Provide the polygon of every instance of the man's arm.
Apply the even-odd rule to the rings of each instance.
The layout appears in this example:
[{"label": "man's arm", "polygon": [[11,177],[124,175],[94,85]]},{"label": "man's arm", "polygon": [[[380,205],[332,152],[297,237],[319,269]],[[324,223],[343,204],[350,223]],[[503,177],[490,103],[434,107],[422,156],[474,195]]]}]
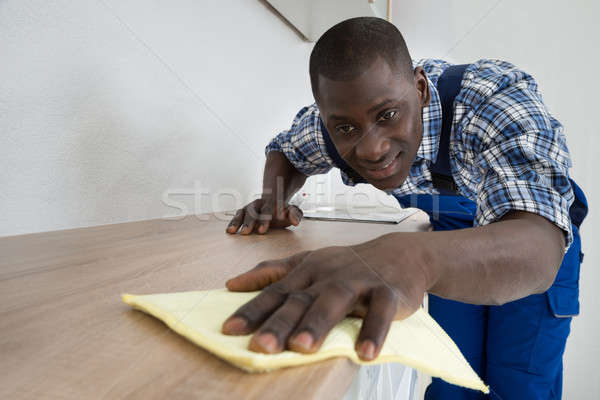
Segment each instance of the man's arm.
[{"label": "man's arm", "polygon": [[[415,233],[397,233],[389,234],[369,242],[355,246],[356,251],[369,259],[376,257],[375,253],[382,251],[389,255],[389,262],[395,260],[405,260],[419,265],[426,282],[426,291],[441,297],[468,303],[479,304],[500,305],[536,293],[542,293],[550,287],[562,262],[565,240],[563,231],[543,217],[525,212],[515,211],[508,214],[498,222],[481,227],[450,231]],[[393,250],[398,247],[398,243],[405,243],[398,252]],[[392,268],[384,276],[390,276],[395,273]]]},{"label": "man's arm", "polygon": [[337,246],[299,253],[283,259],[264,261],[251,270],[228,281],[226,286],[232,291],[250,291],[264,289],[258,296],[241,307],[224,322],[222,330],[227,334],[247,334],[255,332],[248,347],[255,352],[276,353],[288,348],[295,351],[310,353],[318,350],[331,329],[348,314],[364,318],[356,344],[356,351],[361,359],[372,360],[380,351],[393,319],[406,318],[419,308],[425,292],[460,301],[479,304],[500,304],[546,290],[551,284],[561,262],[564,246],[563,231],[540,216],[523,212],[512,212],[499,221],[485,226],[452,231],[413,233],[392,233],[355,246]]},{"label": "man's arm", "polygon": [[284,153],[273,151],[268,153],[263,176],[263,197],[273,198],[277,198],[286,203],[290,200],[293,195],[303,186],[307,178],[307,176],[297,170],[285,156]]},{"label": "man's arm", "polygon": [[288,204],[289,199],[303,186],[307,176],[312,175],[326,173],[332,168],[332,162],[326,153],[320,125],[320,113],[315,103],[301,109],[294,118],[290,129],[281,132],[266,146],[267,159],[265,165],[263,180],[263,190],[261,198],[254,201],[238,210],[226,229],[227,233],[236,233],[241,226],[240,234],[248,234],[255,232],[263,234],[271,228],[282,228],[291,225],[298,225],[302,216],[302,212],[298,207]]}]

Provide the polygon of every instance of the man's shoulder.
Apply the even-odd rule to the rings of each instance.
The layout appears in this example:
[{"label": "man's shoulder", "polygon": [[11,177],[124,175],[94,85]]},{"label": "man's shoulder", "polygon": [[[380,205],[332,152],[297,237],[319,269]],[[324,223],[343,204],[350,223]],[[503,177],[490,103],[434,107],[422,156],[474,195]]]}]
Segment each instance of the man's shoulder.
[{"label": "man's shoulder", "polygon": [[312,118],[319,117],[320,113],[318,107],[316,103],[315,103],[305,106],[298,111],[294,119],[295,120],[299,120],[308,118]]},{"label": "man's shoulder", "polygon": [[487,97],[511,87],[528,90],[532,93],[537,93],[537,84],[532,75],[508,61],[493,59],[482,59],[473,63],[466,69],[463,86],[470,85],[471,89],[478,92],[480,96]]},{"label": "man's shoulder", "polygon": [[436,84],[438,78],[444,70],[452,64],[447,61],[440,59],[434,59],[422,58],[424,59],[413,60],[413,67],[419,66],[423,68],[431,81]]},{"label": "man's shoulder", "polygon": [[471,68],[479,69],[482,68],[491,68],[499,70],[518,68],[515,65],[508,61],[504,60],[489,58],[480,59],[472,62],[457,63],[446,60],[435,58],[420,58],[412,61],[414,67],[418,66],[422,66],[425,70],[434,72],[438,69],[442,71],[451,65],[460,64],[468,64],[472,66]]},{"label": "man's shoulder", "polygon": [[[463,89],[467,89],[473,94],[477,94],[479,100],[490,96],[510,86],[517,85],[520,87],[526,87],[534,92],[537,92],[537,84],[532,76],[527,72],[508,61],[497,59],[480,59],[468,64],[462,84]],[[425,58],[413,61],[414,67],[421,65],[434,85],[437,84],[437,80],[444,70],[453,64],[446,60]]]}]

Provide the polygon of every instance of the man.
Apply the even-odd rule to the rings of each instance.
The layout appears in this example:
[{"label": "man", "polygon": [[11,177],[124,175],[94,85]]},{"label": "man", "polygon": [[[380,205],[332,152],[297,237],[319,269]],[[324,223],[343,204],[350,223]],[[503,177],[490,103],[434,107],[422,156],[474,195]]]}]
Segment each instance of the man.
[{"label": "man", "polygon": [[[425,293],[429,293],[429,312],[453,338],[474,368],[491,387],[493,395],[506,399],[553,399],[562,396],[562,356],[569,331],[570,317],[578,312],[577,288],[581,246],[577,229],[586,212],[583,194],[567,174],[571,164],[561,125],[548,113],[532,77],[507,62],[483,59],[467,66],[451,66],[442,60],[422,60],[414,65],[401,34],[392,24],[377,18],[351,18],[331,28],[317,41],[310,58],[311,85],[316,103],[300,110],[290,129],[281,133],[268,144],[262,197],[237,212],[226,232],[247,234],[299,224],[303,213],[286,202],[304,183],[307,175],[322,173],[338,166],[347,185],[366,182],[395,196],[403,206],[417,206],[430,214],[434,232],[388,234],[358,245],[330,247],[295,254],[285,259],[266,261],[227,282],[230,291],[264,290],[253,300],[240,308],[223,325],[224,334],[246,334],[254,332],[249,349],[269,354],[287,349],[302,352],[316,352],[331,328],[349,313],[365,318],[355,347],[360,358],[368,361],[377,357],[393,318],[405,318],[420,307]],[[483,395],[435,379],[426,392],[426,399],[477,399]]]}]

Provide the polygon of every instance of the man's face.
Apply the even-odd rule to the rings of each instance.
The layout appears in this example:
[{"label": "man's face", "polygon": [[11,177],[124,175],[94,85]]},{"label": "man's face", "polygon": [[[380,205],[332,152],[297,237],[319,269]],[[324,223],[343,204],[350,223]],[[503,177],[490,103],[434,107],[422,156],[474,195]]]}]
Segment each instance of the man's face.
[{"label": "man's face", "polygon": [[322,118],[339,153],[349,166],[374,186],[382,190],[394,189],[400,186],[406,179],[422,139],[422,108],[428,104],[430,96],[425,72],[420,66],[415,69],[414,76],[409,78],[401,76],[393,71],[385,60],[378,58],[367,70],[354,80],[348,81],[334,81],[320,75],[318,81],[319,100],[318,105]]}]

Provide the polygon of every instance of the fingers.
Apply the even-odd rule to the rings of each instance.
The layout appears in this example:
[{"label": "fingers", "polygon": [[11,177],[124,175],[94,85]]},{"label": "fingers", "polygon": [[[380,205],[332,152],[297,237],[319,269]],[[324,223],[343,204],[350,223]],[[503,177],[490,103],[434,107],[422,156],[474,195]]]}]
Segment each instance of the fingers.
[{"label": "fingers", "polygon": [[267,287],[253,299],[236,310],[223,324],[222,331],[225,334],[239,335],[248,334],[258,328],[277,308],[283,304],[290,292],[304,289],[309,283],[303,279],[286,279],[274,283]]},{"label": "fingers", "polygon": [[295,206],[287,206],[274,205],[270,202],[266,202],[259,199],[238,210],[226,228],[226,232],[232,234],[239,232],[244,235],[248,235],[254,232],[261,234],[265,234],[271,228],[283,228],[292,225],[297,226],[301,221],[303,214],[301,210]]},{"label": "fingers", "polygon": [[267,315],[271,313],[281,305],[285,299],[286,295],[285,291],[272,289],[270,290],[267,288],[250,301],[239,308],[223,323],[222,329],[222,333],[230,335],[244,335],[252,332],[263,322]]},{"label": "fingers", "polygon": [[287,218],[287,206],[281,202],[279,201],[275,203],[274,208],[274,212],[272,212],[272,214],[277,221],[285,221]]},{"label": "fingers", "polygon": [[260,208],[258,202],[251,202],[245,209],[245,213],[242,226],[240,232],[241,234],[246,235],[252,233],[260,214]]},{"label": "fingers", "polygon": [[282,259],[278,260],[272,260],[264,261],[260,263],[252,269],[226,281],[226,287],[232,291],[251,291],[260,290],[269,285],[280,280],[288,273],[290,266],[287,259]]},{"label": "fingers", "polygon": [[265,321],[257,332],[252,337],[249,344],[249,349],[256,352],[271,353],[281,352],[285,346],[288,338],[316,296],[309,291],[291,292],[283,304]]},{"label": "fingers", "polygon": [[273,212],[273,206],[269,203],[265,203],[262,207],[261,212],[260,210],[261,217],[258,223],[256,231],[260,234],[265,234],[269,229],[272,216]]},{"label": "fingers", "polygon": [[237,210],[234,216],[228,225],[226,229],[226,232],[232,234],[236,233],[238,230],[243,221],[245,212],[244,209],[241,209]]},{"label": "fingers", "polygon": [[266,203],[260,200],[258,200],[249,204],[242,209],[238,210],[225,231],[232,234],[240,230],[240,234],[246,235],[251,234],[254,230],[258,233],[263,234],[267,232],[270,226],[270,222],[272,218],[272,207],[270,203]]},{"label": "fingers", "polygon": [[282,228],[286,227],[290,225],[298,226],[303,216],[303,213],[297,206],[291,205],[280,209],[275,212],[275,219],[271,226]]},{"label": "fingers", "polygon": [[319,290],[319,295],[309,308],[296,328],[288,343],[290,350],[306,353],[311,353],[318,350],[332,328],[347,315],[352,308],[358,297],[358,291],[351,288],[341,282],[338,282],[329,284],[321,290]]},{"label": "fingers", "polygon": [[295,226],[298,226],[302,218],[303,214],[303,212],[296,206],[292,205],[288,207],[288,219],[291,224]]},{"label": "fingers", "polygon": [[374,289],[372,292],[367,312],[364,318],[356,344],[355,350],[360,358],[366,361],[374,360],[379,353],[386,337],[397,310],[399,302],[397,294],[390,288],[383,286]]},{"label": "fingers", "polygon": [[[309,251],[303,251],[282,259],[268,260],[261,262],[250,270],[230,279],[226,283],[226,287],[232,291],[253,291],[262,289],[267,286],[284,278],[287,274],[304,260],[311,252]],[[304,282],[309,280],[306,274],[297,274],[290,279],[298,280]]]}]

